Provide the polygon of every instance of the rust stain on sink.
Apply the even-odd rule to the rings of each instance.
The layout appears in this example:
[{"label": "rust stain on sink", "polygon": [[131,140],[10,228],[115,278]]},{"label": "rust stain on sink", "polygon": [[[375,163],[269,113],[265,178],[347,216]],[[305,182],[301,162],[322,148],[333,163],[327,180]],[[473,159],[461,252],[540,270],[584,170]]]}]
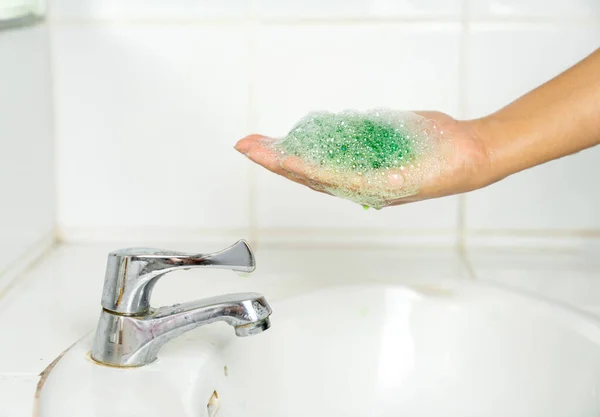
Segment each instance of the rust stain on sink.
[{"label": "rust stain on sink", "polygon": [[454,296],[454,292],[446,288],[441,287],[432,285],[422,284],[414,284],[409,287],[425,295],[436,296],[446,297],[450,297]]},{"label": "rust stain on sink", "polygon": [[220,409],[220,404],[218,392],[215,390],[209,400],[207,406],[208,417],[216,417]]},{"label": "rust stain on sink", "polygon": [[39,417],[39,400],[41,392],[45,384],[48,377],[54,368],[62,358],[77,342],[65,349],[65,350],[39,374],[40,379],[37,385],[36,390],[34,397],[33,412],[33,417]]}]

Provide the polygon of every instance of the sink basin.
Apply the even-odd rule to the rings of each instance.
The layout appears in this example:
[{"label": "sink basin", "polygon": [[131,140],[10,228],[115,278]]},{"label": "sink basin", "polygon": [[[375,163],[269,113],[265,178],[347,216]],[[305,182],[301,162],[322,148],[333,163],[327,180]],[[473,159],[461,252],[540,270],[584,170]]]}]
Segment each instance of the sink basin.
[{"label": "sink basin", "polygon": [[91,416],[130,417],[134,416],[253,417],[375,417],[583,417],[600,415],[600,322],[584,313],[531,296],[487,284],[464,280],[440,280],[427,286],[409,285],[355,285],[326,288],[273,303],[272,329],[262,334],[247,338],[236,338],[230,326],[218,324],[203,327],[172,342],[161,351],[157,361],[145,367],[130,369],[111,368],[93,363],[89,357],[91,335],[85,337],[65,353],[48,375],[40,394],[36,410],[40,417]]}]

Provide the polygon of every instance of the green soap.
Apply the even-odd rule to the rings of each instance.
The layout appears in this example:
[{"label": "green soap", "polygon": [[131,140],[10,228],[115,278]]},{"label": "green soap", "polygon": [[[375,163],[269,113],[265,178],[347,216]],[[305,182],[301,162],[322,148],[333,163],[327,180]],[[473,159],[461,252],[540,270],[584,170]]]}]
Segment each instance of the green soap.
[{"label": "green soap", "polygon": [[337,171],[365,173],[371,171],[398,168],[413,161],[419,153],[420,134],[413,127],[415,115],[411,113],[396,113],[381,111],[370,111],[365,113],[355,112],[332,113],[326,112],[312,113],[297,123],[289,133],[275,144],[276,148],[285,154],[301,157],[302,159],[320,167]]}]

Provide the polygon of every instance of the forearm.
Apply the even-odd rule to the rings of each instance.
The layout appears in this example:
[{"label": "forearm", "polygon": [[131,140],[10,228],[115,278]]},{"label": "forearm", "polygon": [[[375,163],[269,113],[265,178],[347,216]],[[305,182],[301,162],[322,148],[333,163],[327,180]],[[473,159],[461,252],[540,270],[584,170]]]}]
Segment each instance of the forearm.
[{"label": "forearm", "polygon": [[490,175],[489,182],[494,182],[511,174],[578,151],[600,144],[600,48],[582,61],[563,73],[493,114],[470,122],[485,144],[490,161]]}]

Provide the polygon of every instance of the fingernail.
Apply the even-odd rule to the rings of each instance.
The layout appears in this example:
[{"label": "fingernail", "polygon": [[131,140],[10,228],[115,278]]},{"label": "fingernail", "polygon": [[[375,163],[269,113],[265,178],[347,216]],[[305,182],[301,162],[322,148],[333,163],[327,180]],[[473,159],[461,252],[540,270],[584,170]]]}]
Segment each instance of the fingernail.
[{"label": "fingernail", "polygon": [[240,140],[234,145],[234,149],[238,151],[239,152],[243,153],[244,148],[241,144],[243,140],[244,139]]}]

